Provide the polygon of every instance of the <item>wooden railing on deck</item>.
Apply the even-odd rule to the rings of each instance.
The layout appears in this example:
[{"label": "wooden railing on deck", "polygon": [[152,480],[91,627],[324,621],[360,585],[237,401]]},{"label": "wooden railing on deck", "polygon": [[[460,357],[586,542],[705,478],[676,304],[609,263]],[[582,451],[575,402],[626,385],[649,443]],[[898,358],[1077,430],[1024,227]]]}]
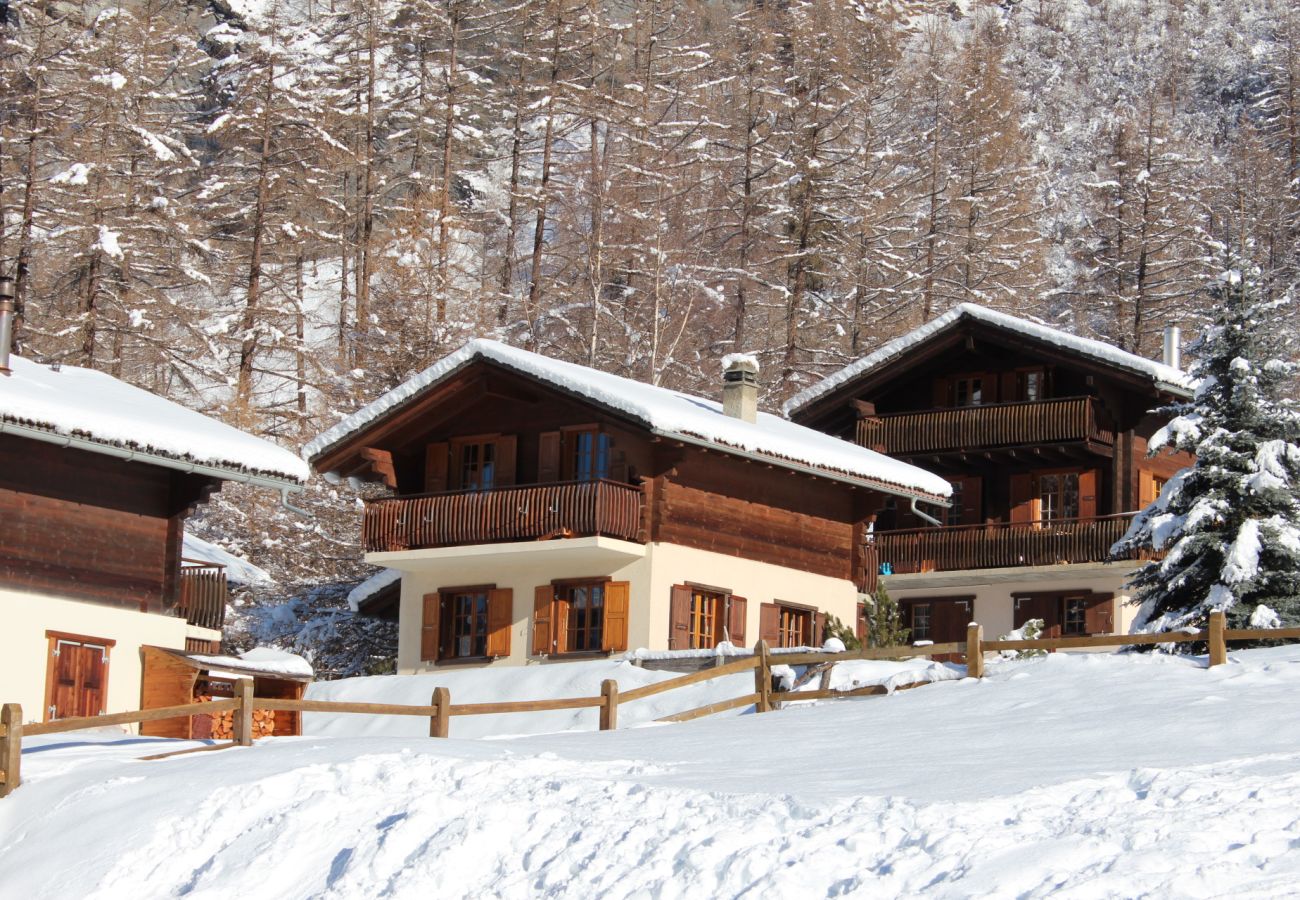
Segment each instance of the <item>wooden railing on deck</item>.
[{"label": "wooden railing on deck", "polygon": [[964,526],[950,526],[874,533],[873,549],[881,566],[894,574],[1106,561],[1111,547],[1126,531],[1133,513],[1093,518]]},{"label": "wooden railing on deck", "polygon": [[1086,440],[1113,446],[1115,433],[1102,425],[1096,398],[1077,397],[1048,400],[963,407],[871,416],[858,421],[857,441],[860,445],[888,454],[903,454],[920,452],[1039,444]]},{"label": "wooden railing on deck", "polygon": [[176,613],[195,626],[217,630],[222,630],[228,595],[228,585],[223,565],[183,559],[180,574],[180,600]]},{"label": "wooden railing on deck", "polygon": [[500,488],[483,491],[461,491],[372,500],[365,505],[363,536],[366,552],[376,552],[533,539],[551,536],[608,536],[637,541],[642,528],[643,493],[640,487],[603,480]]}]

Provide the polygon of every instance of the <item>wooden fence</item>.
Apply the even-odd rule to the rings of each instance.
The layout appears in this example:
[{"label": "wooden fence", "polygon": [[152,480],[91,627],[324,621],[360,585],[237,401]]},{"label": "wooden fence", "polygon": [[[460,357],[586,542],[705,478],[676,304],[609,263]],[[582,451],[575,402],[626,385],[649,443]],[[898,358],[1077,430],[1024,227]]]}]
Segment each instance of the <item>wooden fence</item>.
[{"label": "wooden fence", "polygon": [[[342,714],[397,715],[428,718],[430,737],[449,737],[451,717],[536,712],[588,708],[599,709],[599,730],[616,730],[620,705],[730,675],[753,671],[754,691],[662,717],[658,722],[683,722],[752,704],[757,714],[772,711],[778,703],[889,694],[890,688],[880,684],[847,690],[829,689],[829,669],[836,663],[858,660],[890,660],[958,654],[965,656],[968,677],[984,677],[986,652],[1032,650],[1078,649],[1194,642],[1206,642],[1210,668],[1227,662],[1227,643],[1237,641],[1300,640],[1300,628],[1229,630],[1223,613],[1213,613],[1207,630],[1134,635],[1106,635],[1029,640],[984,640],[982,626],[972,622],[965,642],[872,648],[839,653],[820,651],[775,653],[761,640],[751,654],[725,664],[621,692],[615,679],[603,680],[599,696],[455,704],[447,687],[435,687],[429,705],[254,698],[252,681],[244,678],[235,683],[235,698],[25,725],[19,703],[0,706],[0,798],[9,795],[20,783],[22,737],[234,710],[234,741],[145,757],[151,760],[181,754],[253,744],[253,709]],[[824,678],[818,690],[773,691],[772,665],[823,667]],[[923,681],[896,686],[892,690],[904,690],[930,683]]]}]

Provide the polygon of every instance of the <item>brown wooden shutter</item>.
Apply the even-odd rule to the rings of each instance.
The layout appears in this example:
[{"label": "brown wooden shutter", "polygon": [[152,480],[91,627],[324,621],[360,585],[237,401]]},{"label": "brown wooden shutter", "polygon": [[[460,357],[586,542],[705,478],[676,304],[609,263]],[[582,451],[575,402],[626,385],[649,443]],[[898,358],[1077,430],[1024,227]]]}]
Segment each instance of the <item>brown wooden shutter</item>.
[{"label": "brown wooden shutter", "polygon": [[771,646],[778,646],[780,638],[780,606],[773,603],[765,603],[760,605],[759,624],[759,640],[767,642]]},{"label": "brown wooden shutter", "polygon": [[982,523],[982,478],[978,476],[968,476],[961,479],[962,484],[960,521],[962,525],[974,525]]},{"label": "brown wooden shutter", "polygon": [[1041,637],[1047,639],[1061,637],[1061,603],[1058,596],[1030,596],[1013,598],[1013,627],[1018,629],[1031,619],[1042,619],[1044,626]]},{"label": "brown wooden shutter", "polygon": [[1114,632],[1114,607],[1115,603],[1113,597],[1105,597],[1103,598],[1090,598],[1087,603],[1085,615],[1085,626],[1088,634],[1109,634]]},{"label": "brown wooden shutter", "polygon": [[824,643],[826,634],[827,615],[823,612],[819,612],[814,615],[812,645],[819,647]]},{"label": "brown wooden shutter", "polygon": [[510,656],[511,634],[513,622],[513,593],[511,589],[494,589],[488,592],[488,605],[487,624],[488,632],[486,654],[491,657],[506,657]]},{"label": "brown wooden shutter", "polygon": [[1033,484],[1033,476],[1028,473],[1013,474],[1010,478],[1010,501],[1011,505],[1010,520],[1014,523],[1018,522],[1025,523],[1034,521]]},{"label": "brown wooden shutter", "polygon": [[535,588],[535,596],[533,622],[533,655],[547,655],[553,651],[553,642],[552,629],[553,619],[554,589],[549,584]]},{"label": "brown wooden shutter", "polygon": [[1011,402],[1022,399],[1019,393],[1019,389],[1018,373],[1013,371],[1001,373],[998,377],[1000,402]]},{"label": "brown wooden shutter", "polygon": [[675,585],[671,588],[669,633],[668,640],[669,649],[690,649],[690,624],[691,588],[681,585]]},{"label": "brown wooden shutter", "polygon": [[494,487],[510,486],[516,484],[517,452],[517,435],[503,435],[495,441]]},{"label": "brown wooden shutter", "polygon": [[551,432],[542,432],[539,436],[538,475],[538,483],[552,483],[559,480],[561,448],[561,434],[558,430]]},{"label": "brown wooden shutter", "polygon": [[727,624],[728,636],[731,643],[739,647],[745,646],[746,640],[746,634],[747,598],[732,595],[728,601],[728,615]]},{"label": "brown wooden shutter", "polygon": [[1000,402],[1000,377],[998,373],[994,372],[986,372],[981,375],[981,405],[993,404]]},{"label": "brown wooden shutter", "polygon": [[1098,491],[1099,473],[1097,469],[1088,469],[1079,474],[1079,518],[1093,518],[1097,516],[1098,505],[1097,498]]},{"label": "brown wooden shutter", "polygon": [[442,442],[427,445],[425,461],[425,491],[429,493],[447,491],[447,484],[449,449],[447,442]]},{"label": "brown wooden shutter", "polygon": [[856,636],[863,647],[867,646],[869,638],[869,621],[867,604],[863,603],[859,603],[857,607]]},{"label": "brown wooden shutter", "polygon": [[439,593],[424,594],[421,634],[421,661],[433,661],[438,659],[440,639],[440,614],[441,598]]},{"label": "brown wooden shutter", "polygon": [[1157,497],[1154,474],[1150,471],[1146,470],[1139,470],[1139,506],[1144,508],[1154,502]]},{"label": "brown wooden shutter", "polygon": [[945,408],[951,406],[952,402],[950,395],[951,393],[949,380],[944,378],[938,378],[933,381],[932,390],[932,405],[936,408]]},{"label": "brown wooden shutter", "polygon": [[610,582],[605,585],[604,602],[604,620],[602,634],[602,649],[606,651],[623,651],[628,649],[628,624],[630,593],[630,584],[626,582]]}]

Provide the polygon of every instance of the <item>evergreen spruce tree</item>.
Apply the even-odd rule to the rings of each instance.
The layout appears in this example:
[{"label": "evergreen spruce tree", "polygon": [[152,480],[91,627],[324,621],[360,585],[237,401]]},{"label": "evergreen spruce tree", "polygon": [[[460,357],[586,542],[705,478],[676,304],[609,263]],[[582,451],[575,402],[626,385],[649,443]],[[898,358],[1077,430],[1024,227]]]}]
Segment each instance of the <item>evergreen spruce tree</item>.
[{"label": "evergreen spruce tree", "polygon": [[1155,502],[1137,516],[1126,535],[1111,549],[1114,558],[1137,551],[1164,551],[1165,559],[1144,564],[1130,580],[1144,606],[1136,624],[1150,632],[1203,626],[1211,611],[1226,610],[1229,628],[1278,619],[1288,625],[1300,623],[1300,406],[1286,394],[1300,366],[1285,359],[1285,330],[1269,326],[1280,314],[1281,302],[1259,303],[1253,279],[1234,269],[1224,273],[1210,290],[1216,320],[1190,349],[1198,358],[1190,373],[1200,381],[1192,400],[1161,410],[1174,417],[1149,442],[1153,453],[1165,447],[1195,453],[1197,462],[1169,479]]}]

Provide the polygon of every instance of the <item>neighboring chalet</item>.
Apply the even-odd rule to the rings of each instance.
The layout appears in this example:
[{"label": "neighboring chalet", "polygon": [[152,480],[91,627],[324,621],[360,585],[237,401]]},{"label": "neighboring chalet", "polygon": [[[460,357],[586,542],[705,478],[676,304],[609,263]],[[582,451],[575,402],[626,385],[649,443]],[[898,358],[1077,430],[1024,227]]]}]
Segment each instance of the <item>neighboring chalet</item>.
[{"label": "neighboring chalet", "polygon": [[1166,336],[1167,365],[979,306],[961,305],[791,398],[784,410],[792,420],[941,474],[953,487],[950,509],[929,509],[932,522],[890,499],[877,510],[868,548],[891,595],[900,601],[914,640],[961,641],[967,622],[977,620],[994,636],[1036,617],[1045,620],[1047,637],[1126,631],[1135,611],[1122,587],[1134,564],[1105,564],[1110,546],[1125,532],[1132,514],[1152,501],[1168,477],[1193,461],[1185,454],[1147,457],[1147,441],[1163,421],[1150,410],[1191,394],[1192,383],[1177,367],[1176,334]]},{"label": "neighboring chalet", "polygon": [[180,651],[219,652],[226,594],[225,566],[205,560],[183,563],[183,523],[187,514],[225,481],[247,482],[282,492],[300,490],[309,470],[294,454],[97,371],[71,367],[48,367],[20,358],[10,359],[8,372],[0,352],[0,623],[0,701],[22,703],[25,718],[43,720],[140,708],[142,648],[148,645]]},{"label": "neighboring chalet", "polygon": [[[757,410],[757,366],[747,357],[729,358],[721,402],[660,388],[485,340],[473,341],[311,441],[304,453],[332,482],[345,478],[383,482],[392,495],[366,502],[362,533],[368,562],[401,571],[398,672],[406,673],[444,664],[515,664],[606,653],[631,647],[696,649],[768,639],[774,646],[818,644],[825,612],[853,622],[862,590],[874,584],[876,567],[863,565],[864,528],[888,497],[905,510],[917,501],[942,504],[949,490],[947,482],[907,464]],[[383,594],[382,574],[355,602]]]}]

